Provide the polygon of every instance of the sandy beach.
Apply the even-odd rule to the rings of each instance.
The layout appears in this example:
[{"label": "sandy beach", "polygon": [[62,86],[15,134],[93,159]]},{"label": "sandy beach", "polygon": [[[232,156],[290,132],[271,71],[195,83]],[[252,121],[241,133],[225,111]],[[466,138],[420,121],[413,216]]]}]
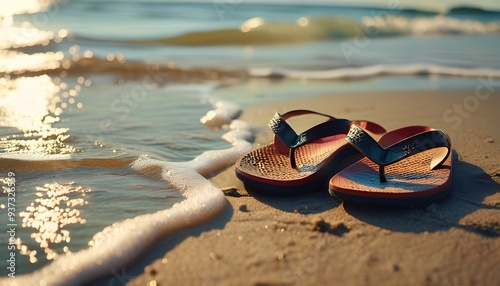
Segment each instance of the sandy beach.
[{"label": "sandy beach", "polygon": [[[372,0],[359,2],[331,0],[293,1],[286,0],[206,1],[154,0],[4,1],[0,14],[0,167],[2,190],[0,209],[2,266],[0,285],[109,285],[500,285],[500,113],[500,58],[500,2],[491,0],[399,1]],[[418,177],[422,188],[448,180],[453,169],[453,191],[446,200],[421,207],[388,207],[339,202],[329,195],[326,179],[318,189],[305,189],[301,196],[277,197],[242,183],[235,174],[235,162],[247,153],[272,142],[273,134],[267,125],[276,112],[283,113],[296,109],[308,109],[347,119],[373,121],[390,130],[411,125],[425,125],[445,131],[451,138],[453,152],[439,171],[405,173],[408,180]],[[288,120],[299,133],[325,120],[321,117],[308,115]],[[312,145],[295,154],[304,170],[312,171],[313,159],[301,151],[310,150],[322,156]],[[420,141],[400,147],[403,153],[412,152],[430,141]],[[258,164],[269,169],[288,165],[288,157],[280,162]],[[427,170],[426,154],[414,158],[420,170]],[[356,168],[348,176],[371,180]],[[294,170],[279,170],[275,178],[291,176]],[[327,164],[337,171],[349,166],[345,164]],[[409,166],[405,160],[390,167],[390,173],[400,166]],[[409,183],[399,180],[396,184],[408,187]],[[447,142],[437,139],[433,142],[447,146]],[[327,142],[332,147],[343,140]],[[242,160],[253,166],[253,158]]]},{"label": "sandy beach", "polygon": [[[454,151],[453,190],[451,196],[444,201],[420,208],[406,207],[396,208],[340,203],[329,196],[326,188],[314,193],[296,197],[271,197],[248,189],[236,178],[233,166],[210,179],[213,183],[225,191],[228,204],[221,215],[205,224],[174,234],[162,240],[136,264],[115,275],[117,283],[122,278],[131,279],[128,285],[496,285],[500,279],[500,168],[499,121],[500,92],[484,81],[478,83],[476,90],[418,91],[362,93],[339,95],[326,95],[296,100],[275,102],[246,109],[241,118],[262,127],[263,132],[258,137],[254,147],[270,142],[271,132],[266,128],[267,120],[275,113],[301,108],[310,109],[350,119],[366,119],[380,123],[389,130],[408,125],[426,125],[441,129],[450,134]],[[314,122],[308,119],[291,122],[298,131]]]}]

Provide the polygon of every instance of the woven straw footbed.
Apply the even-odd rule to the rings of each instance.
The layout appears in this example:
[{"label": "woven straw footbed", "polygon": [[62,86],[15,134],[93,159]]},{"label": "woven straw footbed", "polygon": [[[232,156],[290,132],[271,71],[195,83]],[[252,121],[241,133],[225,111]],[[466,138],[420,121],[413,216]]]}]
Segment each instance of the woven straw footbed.
[{"label": "woven straw footbed", "polygon": [[342,138],[336,140],[318,143],[311,143],[300,147],[295,150],[297,168],[292,168],[288,154],[284,155],[277,152],[273,144],[268,145],[252,151],[245,155],[236,163],[236,167],[241,173],[245,173],[254,176],[265,179],[279,181],[287,181],[303,179],[309,176],[320,169],[324,164],[326,159],[334,153],[338,149],[346,144],[345,140]]},{"label": "woven straw footbed", "polygon": [[430,162],[437,150],[434,149],[422,152],[391,165],[385,167],[385,173],[387,182],[379,182],[378,165],[365,157],[356,163],[338,173],[330,182],[330,188],[335,189],[335,187],[349,190],[369,192],[388,193],[406,193],[430,190],[441,186],[447,182],[451,174],[451,154],[445,161],[442,166],[430,171]]}]

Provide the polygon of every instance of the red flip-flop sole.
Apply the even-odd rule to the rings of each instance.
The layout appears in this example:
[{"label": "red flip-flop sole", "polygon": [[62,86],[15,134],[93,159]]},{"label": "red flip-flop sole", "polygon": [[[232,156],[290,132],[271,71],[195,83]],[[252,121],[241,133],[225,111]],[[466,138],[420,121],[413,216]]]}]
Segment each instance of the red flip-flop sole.
[{"label": "red flip-flop sole", "polygon": [[337,135],[328,137],[322,139],[300,147],[295,152],[297,168],[291,167],[290,159],[288,155],[279,153],[273,144],[268,145],[257,149],[250,152],[239,159],[236,164],[236,174],[240,180],[246,183],[269,192],[281,195],[301,193],[310,191],[325,183],[325,188],[328,179],[334,174],[346,166],[343,162],[349,160],[358,160],[362,157],[354,148],[348,145],[344,139],[346,135]]},{"label": "red flip-flop sole", "polygon": [[363,203],[400,204],[423,204],[432,202],[444,198],[451,192],[452,178],[452,155],[448,157],[441,166],[433,170],[429,168],[430,162],[436,151],[431,149],[388,166],[386,166],[385,173],[388,182],[380,182],[378,172],[378,165],[373,162],[366,157],[355,163],[349,167],[341,171],[330,180],[329,185],[329,190],[331,195],[341,200]]}]

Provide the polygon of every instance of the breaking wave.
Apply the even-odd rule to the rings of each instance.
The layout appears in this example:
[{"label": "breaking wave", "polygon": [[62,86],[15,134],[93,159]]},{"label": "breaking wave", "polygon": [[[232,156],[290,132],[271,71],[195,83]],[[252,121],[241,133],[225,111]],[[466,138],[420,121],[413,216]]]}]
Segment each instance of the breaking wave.
[{"label": "breaking wave", "polygon": [[192,32],[172,37],[147,39],[143,40],[123,41],[129,43],[146,44],[193,46],[242,45],[271,45],[301,43],[315,41],[338,40],[361,37],[392,37],[412,35],[495,35],[500,34],[500,21],[484,22],[472,20],[463,20],[443,15],[437,15],[430,17],[423,17],[419,16],[411,17],[380,14],[382,15],[364,16],[360,22],[347,17],[339,16],[333,16],[312,18],[302,17],[295,22],[274,22],[258,17],[247,20],[238,28]]}]

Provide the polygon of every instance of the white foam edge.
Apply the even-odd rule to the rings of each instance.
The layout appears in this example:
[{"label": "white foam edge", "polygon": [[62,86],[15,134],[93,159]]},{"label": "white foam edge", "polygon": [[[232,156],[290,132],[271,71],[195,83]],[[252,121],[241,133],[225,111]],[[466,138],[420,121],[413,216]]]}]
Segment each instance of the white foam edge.
[{"label": "white foam edge", "polygon": [[0,154],[0,158],[3,159],[11,159],[27,161],[31,161],[60,160],[67,160],[72,158],[71,154],[45,154],[41,153],[23,152],[19,152],[17,153],[12,153]]},{"label": "white foam edge", "polygon": [[394,35],[396,33],[402,34],[423,35],[449,35],[466,34],[473,35],[498,34],[500,31],[500,21],[495,21],[483,23],[479,21],[468,19],[458,19],[443,15],[437,15],[433,17],[411,17],[390,15],[385,17],[375,16],[364,16],[361,22],[366,28],[375,31],[376,28],[380,29],[382,34]]},{"label": "white foam edge", "polygon": [[205,83],[201,84],[188,84],[190,85],[182,84],[171,84],[167,85],[162,89],[168,92],[184,92],[191,93],[206,94],[210,94],[213,90],[219,86],[219,84],[217,83]]},{"label": "white foam edge", "polygon": [[[253,145],[248,140],[253,136],[250,126],[241,120],[233,119],[230,124],[225,127],[229,130],[221,137],[233,145],[228,149],[206,151],[191,161],[183,162],[164,162],[144,156],[139,158],[131,164],[131,168],[145,175],[150,175],[158,176],[167,181],[186,198],[168,209],[149,214],[141,215],[112,224],[93,236],[93,246],[65,256],[61,255],[47,266],[28,274],[16,276],[16,279],[8,278],[0,279],[0,285],[22,286],[27,285],[83,285],[103,276],[108,275],[130,263],[142,254],[158,239],[181,229],[208,221],[220,213],[226,205],[226,199],[222,192],[208,180],[204,176],[215,172],[234,163],[236,159],[251,149]],[[215,104],[216,108],[223,110],[223,106],[235,107],[237,105],[219,105]]]},{"label": "white foam edge", "polygon": [[423,74],[450,76],[454,76],[471,77],[500,78],[500,70],[487,68],[465,68],[453,67],[424,63],[416,63],[414,64],[390,65],[383,64],[359,67],[340,68],[328,70],[306,71],[301,71],[278,68],[252,68],[248,70],[249,75],[257,77],[280,76],[297,79],[346,79],[361,78],[382,75],[408,75]]},{"label": "white foam edge", "polygon": [[215,108],[209,111],[202,117],[201,116],[200,122],[206,126],[213,129],[217,129],[221,128],[226,125],[230,124],[233,120],[239,116],[241,112],[240,106],[233,102],[228,101],[214,96],[208,95],[209,97],[205,99]]}]

